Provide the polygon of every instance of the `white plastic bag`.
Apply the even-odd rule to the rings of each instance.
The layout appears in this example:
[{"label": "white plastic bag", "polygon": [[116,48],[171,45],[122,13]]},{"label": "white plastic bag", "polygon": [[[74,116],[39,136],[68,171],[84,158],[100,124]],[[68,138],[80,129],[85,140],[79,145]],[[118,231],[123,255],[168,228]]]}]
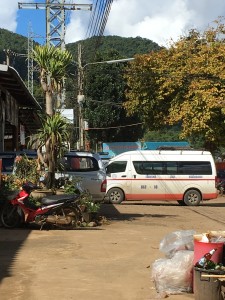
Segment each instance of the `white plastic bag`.
[{"label": "white plastic bag", "polygon": [[175,231],[165,236],[161,241],[159,247],[160,251],[164,253],[167,258],[171,258],[177,251],[184,250],[193,250],[194,248],[194,239],[193,235],[195,234],[195,230],[182,230],[180,231]]},{"label": "white plastic bag", "polygon": [[155,261],[152,265],[152,278],[155,284],[156,289],[158,293],[165,295],[166,294],[180,294],[186,292],[192,292],[192,272],[193,268],[194,252],[189,250],[182,250],[177,252],[176,252],[172,258],[159,259]]}]

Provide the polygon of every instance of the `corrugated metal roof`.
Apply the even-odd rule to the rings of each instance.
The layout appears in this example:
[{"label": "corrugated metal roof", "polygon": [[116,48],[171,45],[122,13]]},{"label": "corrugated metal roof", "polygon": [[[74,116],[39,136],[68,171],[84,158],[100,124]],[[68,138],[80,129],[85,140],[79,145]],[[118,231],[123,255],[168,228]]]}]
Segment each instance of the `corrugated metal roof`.
[{"label": "corrugated metal roof", "polygon": [[0,88],[7,90],[10,95],[17,101],[19,108],[19,120],[26,126],[26,130],[31,133],[35,132],[41,126],[41,122],[39,117],[38,112],[42,110],[40,105],[29,91],[24,82],[18,73],[15,69],[7,65],[0,64]]},{"label": "corrugated metal roof", "polygon": [[15,98],[19,105],[19,106],[33,108],[37,109],[41,109],[41,107],[34,97],[33,96],[29,91],[24,82],[18,73],[15,69],[7,65],[0,64],[0,86],[1,86],[5,89]]}]

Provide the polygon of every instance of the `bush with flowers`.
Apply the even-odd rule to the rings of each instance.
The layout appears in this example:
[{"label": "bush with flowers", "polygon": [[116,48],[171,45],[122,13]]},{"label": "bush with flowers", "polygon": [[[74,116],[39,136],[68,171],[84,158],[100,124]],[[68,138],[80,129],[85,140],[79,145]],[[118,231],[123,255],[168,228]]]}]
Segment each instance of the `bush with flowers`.
[{"label": "bush with flowers", "polygon": [[37,170],[37,161],[34,159],[30,159],[25,155],[23,156],[18,156],[15,160],[15,165],[14,169],[13,174],[8,175],[2,174],[1,179],[1,196],[3,199],[8,197],[21,189],[22,186],[24,182],[30,181],[34,183],[37,183],[39,179],[39,174]]},{"label": "bush with flowers", "polygon": [[15,160],[14,172],[13,172],[16,178],[21,180],[23,182],[30,181],[35,184],[37,184],[39,180],[40,176],[39,172],[38,171],[38,163],[36,159],[31,159],[29,158],[25,155],[21,156],[17,156]]},{"label": "bush with flowers", "polygon": [[22,183],[20,179],[15,178],[15,176],[13,175],[2,175],[1,178],[1,190],[0,188],[1,194],[1,202],[0,204],[3,204],[6,199],[11,198],[18,192],[20,188]]}]

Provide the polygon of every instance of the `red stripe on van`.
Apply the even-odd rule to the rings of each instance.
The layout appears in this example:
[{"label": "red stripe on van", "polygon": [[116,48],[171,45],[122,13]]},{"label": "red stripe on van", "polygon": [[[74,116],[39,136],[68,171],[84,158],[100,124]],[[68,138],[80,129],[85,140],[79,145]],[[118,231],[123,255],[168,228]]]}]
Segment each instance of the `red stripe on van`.
[{"label": "red stripe on van", "polygon": [[[183,198],[183,194],[171,194],[167,193],[169,194],[164,195],[166,194],[126,194],[125,196],[126,200],[163,200],[172,200],[170,201],[178,200],[182,200]],[[213,199],[217,198],[217,193],[208,193],[210,194],[205,194],[203,195],[203,199]]]},{"label": "red stripe on van", "polygon": [[125,194],[126,201],[127,200],[165,200],[165,194]]}]

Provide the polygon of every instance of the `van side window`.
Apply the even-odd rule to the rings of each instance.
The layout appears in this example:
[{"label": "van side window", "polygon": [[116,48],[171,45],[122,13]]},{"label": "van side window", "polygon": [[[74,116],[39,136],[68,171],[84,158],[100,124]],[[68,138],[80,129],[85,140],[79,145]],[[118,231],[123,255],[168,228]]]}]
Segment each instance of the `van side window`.
[{"label": "van side window", "polygon": [[106,173],[108,174],[110,173],[114,173],[125,172],[127,164],[127,161],[117,161],[113,162],[108,165],[107,165],[106,169]]},{"label": "van side window", "polygon": [[178,173],[176,174],[191,175],[212,175],[212,171],[211,164],[210,162],[202,161],[189,161],[183,162],[183,161],[178,163]]},{"label": "van side window", "polygon": [[81,172],[98,171],[99,169],[98,163],[96,159],[92,157],[84,157],[78,156],[80,157],[70,156],[66,156],[63,160],[64,167],[64,171],[71,172]]},{"label": "van side window", "polygon": [[135,170],[137,173],[138,174],[149,175],[153,175],[164,174],[164,164],[163,162],[141,161],[133,161],[133,163]]},{"label": "van side window", "polygon": [[158,161],[134,161],[133,163],[136,173],[142,175],[158,175],[162,174],[173,175],[212,175],[212,169],[211,164],[210,162],[198,161],[179,161],[181,162],[173,161],[162,162]]},{"label": "van side window", "polygon": [[178,174],[178,162],[174,162],[173,161],[169,162],[166,162],[166,174],[170,175],[174,175]]}]

